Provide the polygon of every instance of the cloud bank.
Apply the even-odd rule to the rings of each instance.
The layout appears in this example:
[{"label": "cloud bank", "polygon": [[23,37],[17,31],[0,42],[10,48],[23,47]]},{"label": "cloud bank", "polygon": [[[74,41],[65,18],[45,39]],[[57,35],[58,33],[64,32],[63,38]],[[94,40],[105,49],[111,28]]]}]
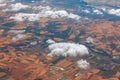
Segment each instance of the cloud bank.
[{"label": "cloud bank", "polygon": [[[78,15],[71,13],[69,13],[65,10],[57,10],[53,8],[53,10],[51,7],[47,6],[43,7],[45,6],[37,6],[39,7],[35,7],[31,8],[34,10],[32,11],[38,11],[38,13],[18,13],[13,16],[10,17],[10,19],[14,19],[16,21],[25,21],[26,20],[31,21],[35,21],[40,19],[41,18],[54,18],[52,19],[59,18],[69,18],[79,20],[81,17]],[[22,10],[24,8],[27,8],[27,6],[23,7],[22,6]],[[15,10],[17,10],[17,8],[12,9]],[[21,9],[20,7],[19,9]]]},{"label": "cloud bank", "polygon": [[98,9],[94,9],[90,10],[89,9],[85,9],[80,11],[83,12],[87,14],[94,14],[99,15],[103,15],[103,12]]},{"label": "cloud bank", "polygon": [[0,3],[4,2],[4,0],[0,0]]},{"label": "cloud bank", "polygon": [[72,56],[76,57],[77,56],[81,56],[88,55],[89,54],[88,49],[87,47],[81,44],[70,43],[66,43],[62,42],[61,43],[57,43],[51,44],[48,46],[48,48],[50,51],[51,52],[47,55],[52,57],[55,56]]},{"label": "cloud bank", "polygon": [[0,3],[0,7],[3,7],[7,5],[4,3]]},{"label": "cloud bank", "polygon": [[107,11],[109,12],[107,13],[112,14],[118,16],[120,16],[120,9],[111,9]]},{"label": "cloud bank", "polygon": [[11,2],[16,1],[14,0],[0,0],[0,3]]},{"label": "cloud bank", "polygon": [[26,13],[17,13],[19,14],[15,14],[15,16],[11,16],[10,19],[12,19],[16,21],[24,21],[26,20],[31,21],[35,21],[40,19],[38,18],[40,18],[38,14],[34,14]]},{"label": "cloud bank", "polygon": [[93,13],[100,15],[104,14],[100,11],[101,10],[96,9],[92,11],[94,12]]},{"label": "cloud bank", "polygon": [[12,4],[7,7],[9,8],[2,11],[18,11],[24,9],[30,8],[30,6],[22,4],[23,3],[14,3],[16,4]]}]

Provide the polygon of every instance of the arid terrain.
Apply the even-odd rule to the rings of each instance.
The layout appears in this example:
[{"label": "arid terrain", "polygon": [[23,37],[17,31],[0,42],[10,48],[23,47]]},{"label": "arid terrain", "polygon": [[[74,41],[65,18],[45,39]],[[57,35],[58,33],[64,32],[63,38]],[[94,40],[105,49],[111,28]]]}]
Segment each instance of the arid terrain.
[{"label": "arid terrain", "polygon": [[[16,2],[11,3],[9,7],[4,5],[4,2],[0,3],[0,4],[4,6],[0,7],[0,62],[0,80],[120,80],[120,20],[110,20],[110,19],[115,19],[112,13],[112,18],[109,19],[107,18],[104,19],[85,17],[75,14],[76,10],[60,8],[55,8],[47,6],[35,6],[37,5],[28,3],[24,4],[19,3],[15,4]],[[98,10],[94,11],[97,15],[102,15]],[[17,7],[21,5],[21,8]],[[43,1],[44,3],[49,4]],[[114,5],[117,3],[113,3]],[[95,1],[91,0],[89,1]],[[119,16],[119,14],[116,15]]]}]

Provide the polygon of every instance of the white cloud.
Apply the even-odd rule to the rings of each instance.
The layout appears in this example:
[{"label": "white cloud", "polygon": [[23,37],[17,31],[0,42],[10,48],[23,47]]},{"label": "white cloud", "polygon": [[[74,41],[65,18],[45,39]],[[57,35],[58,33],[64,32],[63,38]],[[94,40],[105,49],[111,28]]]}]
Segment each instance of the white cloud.
[{"label": "white cloud", "polygon": [[49,10],[53,9],[49,6],[43,6],[39,5],[41,6],[35,6],[31,9],[36,10],[40,10],[38,11],[42,10],[47,11],[45,10]]},{"label": "white cloud", "polygon": [[66,13],[68,12],[64,10],[59,10],[57,11],[52,11],[52,16],[55,17],[53,16],[60,17],[66,17],[70,14]]},{"label": "white cloud", "polygon": [[68,17],[74,19],[79,20],[81,17],[78,15],[71,13],[70,13]]},{"label": "white cloud", "polygon": [[90,37],[86,38],[86,42],[88,43],[92,43],[93,44],[94,43],[94,39],[93,38],[89,36]]},{"label": "white cloud", "polygon": [[4,2],[4,0],[0,0],[0,3]]},{"label": "white cloud", "polygon": [[26,13],[17,13],[19,14],[15,14],[15,16],[11,16],[10,19],[13,19],[17,21],[22,21],[26,20],[31,21],[39,20],[39,18],[40,18],[38,14],[34,14]]},{"label": "white cloud", "polygon": [[67,18],[76,19],[77,20],[81,18],[80,16],[72,13],[69,13],[65,10],[55,10],[54,8],[52,9],[51,7],[47,6],[46,7],[42,6],[37,6],[39,7],[33,7],[32,9],[36,11],[40,11],[37,13],[19,13],[14,16],[10,17],[10,19],[13,19],[17,21],[25,21],[23,20],[34,21],[39,20],[41,18],[47,18],[45,17],[54,18]]},{"label": "white cloud", "polygon": [[[95,9],[93,11],[94,14],[102,15],[104,13],[100,11],[101,10]],[[91,11],[86,9],[84,10],[80,10],[83,12],[88,14],[92,12]]]},{"label": "white cloud", "polygon": [[110,9],[109,11],[108,9],[108,14],[112,14],[118,16],[120,16],[120,9]]},{"label": "white cloud", "polygon": [[39,13],[40,18],[41,17],[45,17],[56,18],[68,17],[69,13],[68,15],[67,11],[63,10],[53,11],[54,10],[50,10],[46,11],[43,11]]},{"label": "white cloud", "polygon": [[7,5],[6,3],[0,3],[0,7],[3,7]]},{"label": "white cloud", "polygon": [[14,3],[16,4],[11,4],[8,9],[2,10],[5,11],[18,11],[22,9],[26,9],[31,7],[30,6],[22,4],[23,3]]},{"label": "white cloud", "polygon": [[39,43],[36,41],[34,41],[29,44],[31,45],[37,45]]},{"label": "white cloud", "polygon": [[52,44],[56,43],[54,40],[50,39],[49,39],[46,41],[48,44]]},{"label": "white cloud", "polygon": [[106,11],[106,8],[103,7],[99,9],[102,9],[100,10]]},{"label": "white cloud", "polygon": [[63,42],[59,43],[50,44],[48,47],[51,52],[47,55],[52,57],[53,56],[61,56],[59,55],[64,56],[75,56],[73,57],[79,56],[88,55],[89,54],[88,49],[87,47],[81,44],[69,43],[63,43],[65,42],[61,43]]},{"label": "white cloud", "polygon": [[9,30],[8,33],[19,34],[24,33],[26,31],[24,30]]},{"label": "white cloud", "polygon": [[[120,16],[120,9],[110,8],[112,9],[106,8],[100,8],[100,9],[108,14],[117,15],[115,16]],[[94,12],[96,12],[98,14],[102,14],[104,13],[98,10],[94,10]]]},{"label": "white cloud", "polygon": [[11,2],[16,1],[14,0],[0,0],[0,3]]},{"label": "white cloud", "polygon": [[90,11],[86,9],[87,10],[82,10],[82,12],[86,13],[90,13]]},{"label": "white cloud", "polygon": [[12,38],[13,43],[14,42],[22,39],[27,35],[24,34],[18,34]]},{"label": "white cloud", "polygon": [[[78,19],[76,20],[80,19],[80,16],[76,15],[77,14],[68,13],[67,11],[63,10],[58,10],[56,11],[50,10],[43,12],[44,13],[44,17],[57,18],[65,18],[63,17],[74,19]],[[41,15],[41,13],[39,14]],[[42,17],[43,16],[41,16],[41,17]]]},{"label": "white cloud", "polygon": [[96,14],[100,14],[101,16],[103,13],[99,10],[96,9],[92,11]]},{"label": "white cloud", "polygon": [[0,0],[0,3],[3,3],[7,1],[8,0]]},{"label": "white cloud", "polygon": [[82,69],[88,69],[90,66],[90,62],[89,64],[86,60],[80,59],[82,60],[77,61],[77,66]]}]

